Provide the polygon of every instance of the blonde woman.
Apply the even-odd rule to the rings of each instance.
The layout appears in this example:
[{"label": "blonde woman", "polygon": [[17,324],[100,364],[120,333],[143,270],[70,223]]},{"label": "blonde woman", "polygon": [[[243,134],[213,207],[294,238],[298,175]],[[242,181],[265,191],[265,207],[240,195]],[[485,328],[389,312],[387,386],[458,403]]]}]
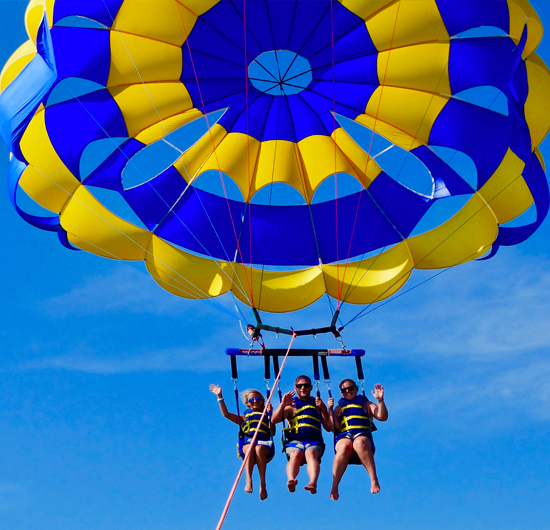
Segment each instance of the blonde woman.
[{"label": "blonde woman", "polygon": [[[265,500],[268,496],[265,477],[267,463],[274,457],[274,445],[272,437],[275,433],[275,427],[271,421],[272,406],[270,406],[260,426],[260,421],[265,404],[264,396],[258,390],[248,389],[242,393],[242,400],[246,408],[241,416],[229,412],[225,403],[221,386],[210,384],[210,391],[217,396],[222,416],[241,427],[238,446],[239,456],[243,459],[250,451],[250,455],[245,468],[246,478],[245,491],[249,494],[253,492],[252,475],[253,467],[257,466],[260,482],[260,500]],[[253,449],[251,444],[253,436],[258,429],[258,433]]]}]

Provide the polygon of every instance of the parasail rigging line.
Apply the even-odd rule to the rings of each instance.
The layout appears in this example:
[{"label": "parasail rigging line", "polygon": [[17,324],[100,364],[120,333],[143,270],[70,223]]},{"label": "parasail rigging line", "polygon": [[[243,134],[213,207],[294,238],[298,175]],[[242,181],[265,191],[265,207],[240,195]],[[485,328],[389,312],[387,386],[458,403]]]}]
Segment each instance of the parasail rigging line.
[{"label": "parasail rigging line", "polygon": [[[221,530],[228,511],[240,479],[250,456],[251,451],[248,451],[244,458],[225,505],[220,518],[216,527],[216,530]],[[296,334],[294,334],[289,344],[288,348],[280,366],[280,369],[273,384],[274,388],[278,383],[294,341],[296,337]],[[272,398],[273,393],[270,393],[267,398],[262,415],[259,421],[259,426],[263,422]],[[251,441],[251,446],[254,447],[259,431],[257,428]]]}]

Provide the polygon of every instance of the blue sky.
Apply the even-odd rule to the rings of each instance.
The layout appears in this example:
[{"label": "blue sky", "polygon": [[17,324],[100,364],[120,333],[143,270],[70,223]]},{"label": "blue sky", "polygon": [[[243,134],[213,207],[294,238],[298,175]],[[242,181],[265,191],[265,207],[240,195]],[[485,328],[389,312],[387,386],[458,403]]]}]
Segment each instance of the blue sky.
[{"label": "blue sky", "polygon": [[[168,530],[215,527],[239,466],[235,453],[236,428],[220,416],[208,383],[220,383],[231,397],[231,381],[225,347],[246,345],[236,321],[204,303],[179,300],[156,286],[140,264],[115,263],[81,252],[69,252],[59,245],[55,236],[36,230],[19,219],[5,193],[0,193],[1,247],[4,251],[1,276],[0,453],[0,528],[9,530],[94,529]],[[351,467],[343,478],[340,501],[329,501],[331,454],[324,459],[318,496],[286,493],[285,459],[279,452],[268,468],[269,499],[262,503],[239,488],[223,528],[237,530],[257,519],[266,530],[299,523],[323,530],[342,524],[398,529],[527,529],[548,527],[550,488],[550,327],[550,226],[548,219],[533,237],[517,248],[503,248],[494,259],[454,268],[368,315],[346,330],[345,345],[368,350],[364,363],[368,387],[379,381],[385,386],[390,418],[375,435],[381,495],[369,495],[365,470]],[[1,18],[0,64],[25,40],[23,18],[26,2],[0,0]],[[325,323],[329,309],[323,300],[304,314],[280,316],[275,320],[283,326]],[[263,387],[261,362],[242,362],[240,387]],[[291,360],[283,377],[283,389],[289,388],[295,376],[310,369],[304,361]],[[330,366],[334,382],[354,373],[353,362],[334,360]],[[532,1],[546,26],[550,25],[550,4],[545,0]],[[546,35],[538,52],[550,64],[550,41]],[[0,174],[7,174],[8,150],[0,146]],[[268,346],[286,348],[287,338],[269,339]],[[547,162],[550,158],[549,140],[542,147]],[[332,340],[320,339],[316,345],[337,346]],[[313,340],[303,339],[296,347],[307,347]],[[354,316],[353,307],[343,315]]]}]

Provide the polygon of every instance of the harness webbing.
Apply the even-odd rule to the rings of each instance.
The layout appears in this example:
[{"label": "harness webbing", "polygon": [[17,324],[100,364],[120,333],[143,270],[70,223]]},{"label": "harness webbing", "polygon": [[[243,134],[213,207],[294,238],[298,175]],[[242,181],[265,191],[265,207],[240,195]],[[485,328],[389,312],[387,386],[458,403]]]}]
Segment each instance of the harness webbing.
[{"label": "harness webbing", "polygon": [[[227,500],[219,521],[216,527],[216,530],[221,530],[230,505],[239,482],[245,467],[250,457],[251,451],[248,451],[244,456],[243,461]],[[286,353],[281,364],[280,371],[278,372],[275,380],[273,386],[277,385],[293,343],[296,337],[295,333],[291,340]],[[268,396],[259,424],[261,425],[267,412],[268,407],[271,401],[272,393]],[[256,430],[251,441],[251,447],[254,447],[259,431]]]}]

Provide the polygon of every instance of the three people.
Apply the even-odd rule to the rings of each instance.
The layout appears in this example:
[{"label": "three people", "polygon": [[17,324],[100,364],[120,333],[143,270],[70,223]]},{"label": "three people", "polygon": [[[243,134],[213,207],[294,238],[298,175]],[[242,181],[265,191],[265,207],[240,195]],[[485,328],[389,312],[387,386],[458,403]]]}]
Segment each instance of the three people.
[{"label": "three people", "polygon": [[[257,467],[260,480],[260,500],[265,500],[268,496],[266,484],[266,465],[274,456],[273,436],[275,432],[275,427],[270,418],[272,410],[271,404],[260,425],[265,402],[262,394],[258,390],[250,389],[243,392],[243,404],[249,408],[244,410],[244,415],[239,415],[229,412],[225,403],[221,387],[213,384],[209,387],[211,392],[217,396],[221,415],[240,426],[239,453],[242,460],[249,451],[250,453],[245,469],[246,477],[245,492],[251,494],[253,490],[252,474],[254,466]],[[255,446],[251,445],[252,439],[256,431],[258,431]]]},{"label": "three people", "polygon": [[[243,393],[245,405],[249,407],[242,416],[230,413],[225,404],[221,387],[210,384],[210,390],[217,396],[222,415],[241,427],[242,459],[250,451],[246,467],[246,493],[252,493],[252,470],[257,465],[260,481],[260,499],[264,500],[267,496],[265,477],[267,463],[273,458],[274,451],[272,437],[275,432],[275,424],[287,420],[289,425],[283,430],[285,435],[284,450],[287,456],[287,489],[295,492],[300,466],[306,463],[309,482],[304,488],[312,494],[316,493],[321,460],[325,448],[321,427],[335,433],[335,456],[333,464],[333,480],[330,496],[331,500],[338,500],[340,481],[352,458],[364,466],[370,477],[372,494],[380,492],[374,459],[375,448],[371,432],[376,429],[372,420],[387,421],[388,413],[384,400],[384,389],[380,384],[376,384],[372,393],[377,403],[370,402],[364,395],[358,395],[358,387],[352,379],[344,379],[339,386],[342,397],[335,409],[333,397],[328,400],[328,408],[319,397],[311,397],[312,384],[309,376],[301,375],[295,381],[294,390],[285,394],[280,405],[273,414],[271,405],[260,426],[260,420],[265,404],[262,394],[256,390],[248,390]],[[258,433],[255,446],[252,450],[251,441],[257,429]]]},{"label": "three people", "polygon": [[308,376],[302,375],[295,380],[294,390],[284,394],[281,403],[272,416],[273,423],[278,423],[286,419],[290,425],[283,430],[285,437],[284,449],[288,460],[286,469],[288,481],[287,486],[289,492],[294,492],[298,482],[297,477],[301,465],[306,463],[309,483],[303,488],[313,494],[317,493],[317,482],[320,470],[320,464],[325,448],[323,440],[321,425],[329,432],[328,413],[327,408],[320,397],[314,398],[310,395],[312,388],[311,380]]}]

